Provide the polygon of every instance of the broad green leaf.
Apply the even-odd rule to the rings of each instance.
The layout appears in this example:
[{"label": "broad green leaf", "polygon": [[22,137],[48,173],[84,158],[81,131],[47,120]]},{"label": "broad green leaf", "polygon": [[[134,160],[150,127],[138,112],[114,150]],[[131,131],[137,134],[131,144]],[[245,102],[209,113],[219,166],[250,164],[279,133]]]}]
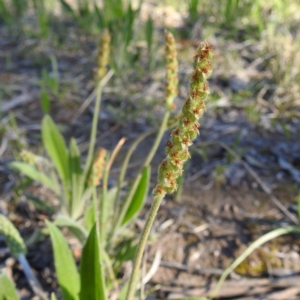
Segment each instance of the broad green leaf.
[{"label": "broad green leaf", "polygon": [[85,243],[87,238],[88,234],[85,228],[80,225],[72,219],[66,216],[59,216],[55,219],[54,223],[56,226],[63,227],[67,227],[76,238],[83,244]]},{"label": "broad green leaf", "polygon": [[62,135],[58,130],[57,127],[53,121],[50,116],[46,115],[43,119],[42,124],[42,135],[43,143],[59,175],[64,183],[68,182],[69,178],[69,170],[68,153],[65,142]]},{"label": "broad green leaf", "polygon": [[3,300],[19,300],[16,290],[13,283],[7,275],[3,273],[0,273],[0,299]]},{"label": "broad green leaf", "polygon": [[17,170],[24,175],[25,175],[31,179],[38,182],[54,191],[58,196],[59,192],[59,186],[49,177],[30,164],[23,162],[13,162],[9,164],[9,167]]},{"label": "broad green leaf", "polygon": [[142,173],[142,176],[137,188],[134,194],[128,209],[122,222],[122,226],[123,225],[135,217],[136,215],[141,209],[143,205],[147,195],[149,187],[150,175],[150,167],[148,166],[149,167],[145,167]]},{"label": "broad green leaf", "polygon": [[64,237],[60,231],[55,225],[50,222],[46,220],[46,223],[49,230],[53,247],[55,266],[56,273],[63,297],[64,300],[79,300],[80,280],[76,265],[71,251]]},{"label": "broad green leaf", "polygon": [[84,187],[83,173],[81,167],[81,159],[79,150],[75,139],[73,138],[72,137],[70,144],[69,162],[70,166],[71,184],[72,192],[71,203],[71,207],[72,217],[75,219],[81,215],[83,213],[79,210],[82,206],[80,202],[82,201],[82,195]]},{"label": "broad green leaf", "polygon": [[83,249],[82,254],[81,264],[80,271],[81,281],[80,300],[85,300],[89,299],[98,300],[106,300],[106,290],[103,273],[101,259],[101,250],[99,244],[99,236],[97,232],[97,224],[95,224],[92,229],[89,235],[86,243]]}]

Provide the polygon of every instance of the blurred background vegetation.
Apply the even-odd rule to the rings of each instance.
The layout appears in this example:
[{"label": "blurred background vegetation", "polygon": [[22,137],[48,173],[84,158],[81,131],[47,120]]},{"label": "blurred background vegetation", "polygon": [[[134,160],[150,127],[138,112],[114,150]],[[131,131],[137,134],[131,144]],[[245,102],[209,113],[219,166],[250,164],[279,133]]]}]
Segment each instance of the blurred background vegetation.
[{"label": "blurred background vegetation", "polygon": [[[297,127],[296,120],[299,116],[299,48],[299,2],[295,1],[272,0],[267,2],[261,0],[251,1],[227,0],[201,1],[197,0],[183,1],[132,1],[116,0],[108,1],[76,0],[72,1],[62,0],[0,0],[0,17],[2,36],[2,73],[15,67],[19,59],[25,58],[35,65],[41,90],[41,96],[45,106],[48,98],[54,101],[60,95],[60,102],[70,88],[66,82],[67,78],[59,66],[65,63],[59,57],[59,53],[74,55],[75,52],[82,55],[82,61],[74,71],[77,76],[86,70],[84,76],[90,76],[91,69],[86,71],[87,67],[91,66],[102,29],[108,26],[113,40],[111,68],[115,69],[122,84],[133,83],[146,74],[151,76],[159,71],[163,60],[161,53],[163,27],[172,30],[178,41],[182,64],[191,60],[188,44],[193,45],[206,38],[213,43],[216,48],[214,80],[218,87],[213,89],[210,105],[218,109],[233,105],[242,109],[247,116],[250,122],[271,128],[277,125],[287,134],[295,131]],[[2,99],[12,94],[11,88],[6,86],[3,79],[0,88]],[[152,103],[156,95],[145,95]],[[134,115],[129,104],[125,110]],[[4,37],[10,37],[8,42]]]}]

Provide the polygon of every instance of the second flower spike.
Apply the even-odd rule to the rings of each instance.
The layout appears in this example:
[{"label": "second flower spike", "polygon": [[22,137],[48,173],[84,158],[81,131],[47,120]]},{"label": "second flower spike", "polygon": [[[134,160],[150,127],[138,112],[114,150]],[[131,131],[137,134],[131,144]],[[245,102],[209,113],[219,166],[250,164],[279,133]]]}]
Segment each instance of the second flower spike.
[{"label": "second flower spike", "polygon": [[174,109],[174,103],[173,105],[174,99],[178,93],[178,65],[177,56],[176,45],[174,37],[170,32],[166,31],[165,34],[165,41],[166,63],[166,69],[167,73],[166,78],[166,107],[169,111]]}]

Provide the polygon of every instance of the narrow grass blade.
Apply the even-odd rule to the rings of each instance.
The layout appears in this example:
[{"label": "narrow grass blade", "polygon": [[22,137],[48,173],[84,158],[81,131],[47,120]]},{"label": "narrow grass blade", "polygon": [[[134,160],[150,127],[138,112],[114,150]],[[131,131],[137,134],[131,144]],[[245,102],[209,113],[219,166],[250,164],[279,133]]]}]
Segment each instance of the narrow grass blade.
[{"label": "narrow grass blade", "polygon": [[128,222],[135,217],[142,207],[146,198],[148,191],[149,187],[150,175],[150,167],[148,166],[149,167],[145,167],[142,173],[142,176],[137,188],[130,202],[130,204],[124,218],[122,222],[122,226],[123,225]]},{"label": "narrow grass blade", "polygon": [[54,254],[55,266],[56,271],[58,280],[64,300],[79,300],[80,280],[76,265],[71,251],[64,237],[58,228],[50,222],[46,221],[47,226],[50,232],[51,239],[53,247]]},{"label": "narrow grass blade", "polygon": [[3,273],[0,273],[0,299],[3,300],[19,300],[16,290],[13,283],[7,275]]},{"label": "narrow grass blade", "polygon": [[99,244],[99,236],[97,232],[97,224],[95,224],[92,229],[89,235],[86,243],[83,249],[82,254],[81,266],[80,271],[81,281],[80,300],[85,300],[89,299],[98,300],[106,300],[106,291],[101,261],[101,252]]},{"label": "narrow grass blade", "polygon": [[288,234],[291,233],[300,233],[300,227],[294,226],[288,226],[290,227],[282,228],[278,228],[266,234],[259,238],[254,242],[235,260],[224,272],[220,278],[219,281],[211,295],[210,298],[215,298],[217,295],[223,283],[229,274],[241,263],[255,250],[262,245],[267,242],[282,235]]}]

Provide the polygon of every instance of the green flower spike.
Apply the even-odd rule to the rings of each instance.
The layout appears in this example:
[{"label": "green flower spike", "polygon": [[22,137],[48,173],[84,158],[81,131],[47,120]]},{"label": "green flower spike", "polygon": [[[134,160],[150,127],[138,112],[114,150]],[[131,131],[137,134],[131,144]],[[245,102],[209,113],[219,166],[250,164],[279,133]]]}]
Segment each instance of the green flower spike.
[{"label": "green flower spike", "polygon": [[174,37],[170,32],[166,31],[165,34],[165,43],[166,63],[166,67],[167,73],[166,77],[167,81],[166,86],[166,107],[169,111],[174,109],[173,99],[177,96],[178,92],[178,77],[177,72],[178,74],[178,69],[177,54],[175,41]]},{"label": "green flower spike", "polygon": [[9,248],[12,255],[17,258],[20,254],[25,254],[26,252],[26,247],[22,238],[17,230],[7,217],[3,216],[5,215],[0,214],[0,235],[4,235],[3,236]]},{"label": "green flower spike", "polygon": [[[176,178],[182,174],[184,162],[190,157],[188,147],[192,145],[193,141],[199,133],[199,125],[198,120],[202,115],[205,110],[205,105],[204,100],[209,92],[209,87],[206,79],[211,75],[212,68],[211,64],[212,52],[212,48],[206,41],[198,47],[196,55],[194,57],[193,71],[191,78],[189,92],[182,109],[182,114],[179,121],[179,126],[171,132],[171,140],[168,141],[165,148],[167,156],[159,166],[158,173],[158,183],[153,192],[154,198],[163,197],[168,193],[172,193],[177,189]],[[168,94],[173,91],[172,86],[169,82],[175,81],[175,77],[169,70],[168,73],[169,83]]]},{"label": "green flower spike", "polygon": [[[167,156],[161,163],[158,170],[158,182],[153,191],[154,198],[141,235],[135,257],[131,276],[129,282],[126,300],[133,300],[135,295],[136,287],[140,273],[139,270],[143,255],[152,226],[161,203],[167,193],[173,193],[177,188],[176,178],[182,174],[184,163],[190,156],[188,148],[199,133],[199,129],[200,125],[197,121],[202,115],[205,109],[204,99],[209,93],[209,88],[206,80],[210,76],[212,68],[211,66],[212,48],[206,41],[198,47],[197,52],[194,58],[194,70],[191,77],[189,93],[182,109],[182,114],[179,121],[179,126],[171,132],[171,138],[166,145],[166,152]],[[168,95],[174,95],[172,85],[168,87]],[[173,104],[167,100],[167,108],[171,109]],[[170,70],[167,74],[172,78],[172,74]],[[167,83],[172,82],[172,79]]]},{"label": "green flower spike", "polygon": [[108,29],[105,28],[103,31],[100,45],[99,49],[98,58],[97,80],[99,80],[103,79],[107,72],[107,66],[109,62],[110,50],[110,44],[111,38]]}]

